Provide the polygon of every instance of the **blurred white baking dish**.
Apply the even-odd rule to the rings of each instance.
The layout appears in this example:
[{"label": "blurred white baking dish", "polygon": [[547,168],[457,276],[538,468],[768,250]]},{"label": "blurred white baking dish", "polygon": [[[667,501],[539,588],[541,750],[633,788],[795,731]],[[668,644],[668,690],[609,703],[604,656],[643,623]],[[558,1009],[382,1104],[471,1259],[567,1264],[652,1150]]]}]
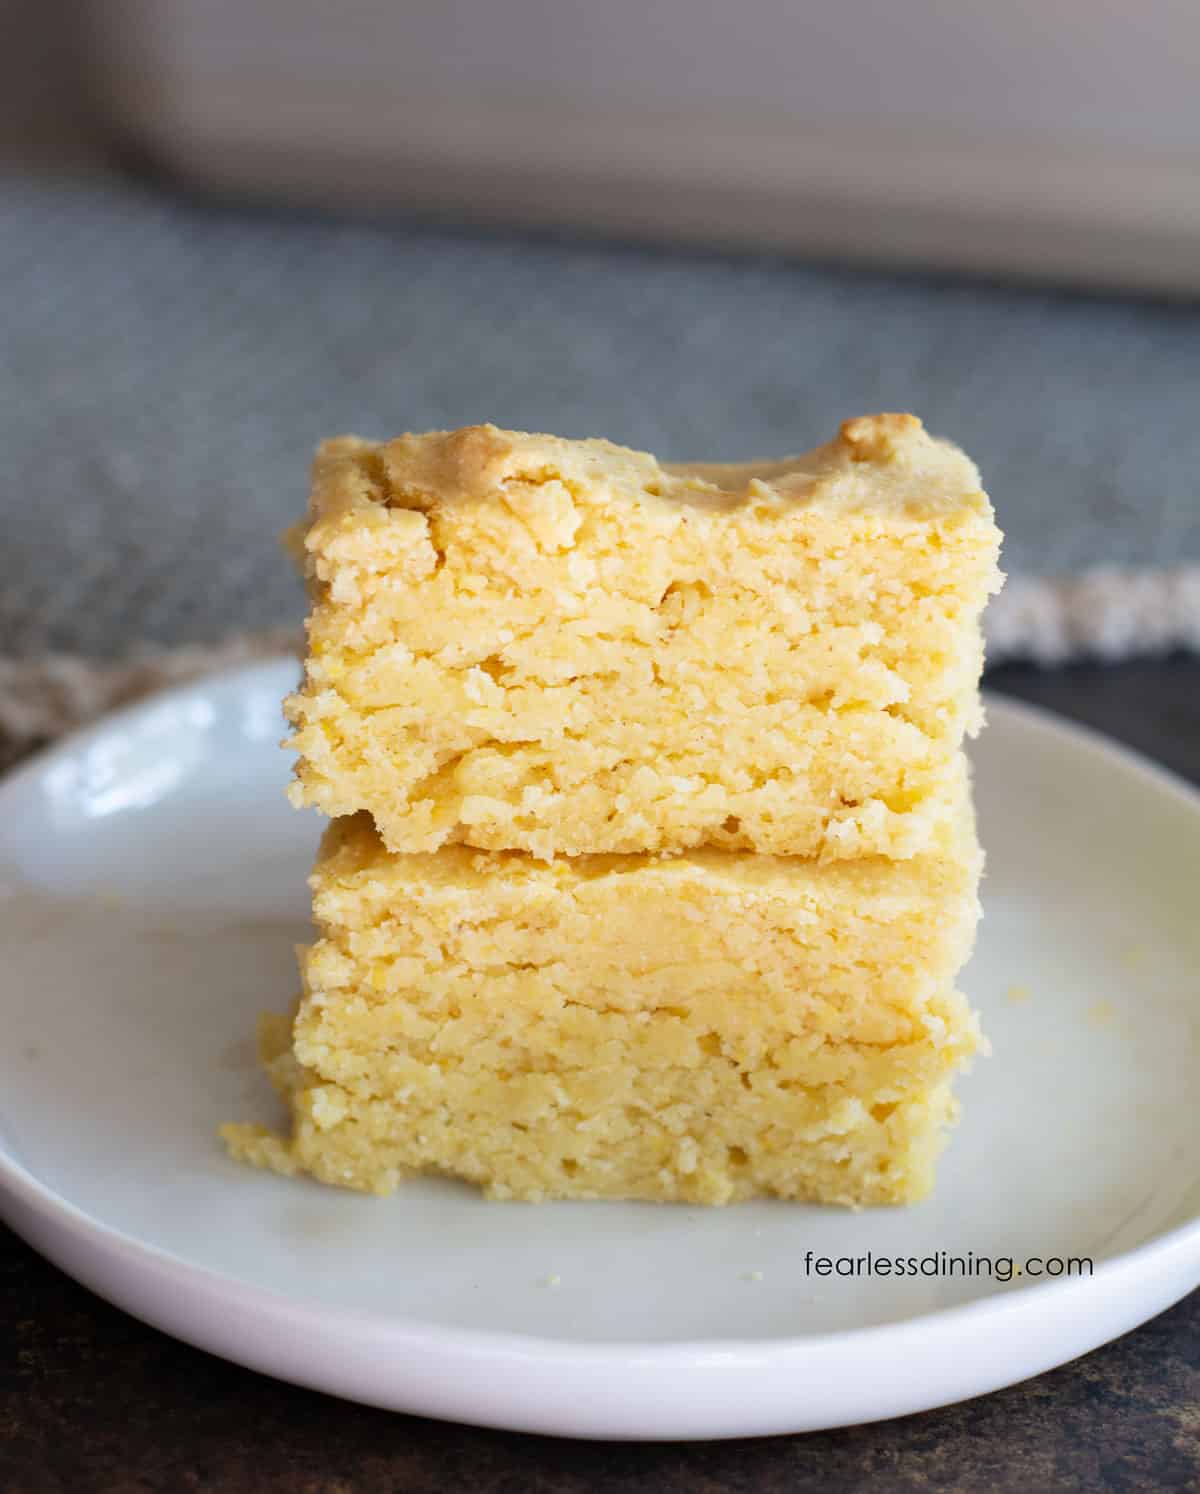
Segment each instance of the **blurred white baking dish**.
[{"label": "blurred white baking dish", "polygon": [[99,96],[115,128],[189,179],[224,189],[478,221],[596,230],[610,235],[736,245],[1184,291],[1200,289],[1200,9],[1166,0],[1012,0],[1004,5],[944,0],[744,0],[736,6],[692,0],[342,0],[89,0],[90,48]]}]

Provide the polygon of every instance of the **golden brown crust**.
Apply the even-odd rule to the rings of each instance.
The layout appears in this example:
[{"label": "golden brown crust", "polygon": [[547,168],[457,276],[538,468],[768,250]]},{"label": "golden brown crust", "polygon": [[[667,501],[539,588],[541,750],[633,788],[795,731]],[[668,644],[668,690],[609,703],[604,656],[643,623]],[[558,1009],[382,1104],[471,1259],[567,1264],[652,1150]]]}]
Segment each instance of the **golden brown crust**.
[{"label": "golden brown crust", "polygon": [[730,509],[767,500],[785,508],[798,504],[841,510],[920,508],[943,514],[960,507],[989,512],[974,465],[955,445],[931,437],[915,415],[882,413],[846,420],[834,440],[800,455],[741,463],[689,462],[662,464],[653,455],[597,439],[577,441],[478,424],[455,431],[403,435],[378,446],[351,436],[324,442],[316,460],[311,518],[330,518],[364,502],[422,511],[463,503],[502,499],[513,482],[539,482],[551,475],[567,484],[579,502],[594,504],[626,501]]},{"label": "golden brown crust", "polygon": [[864,461],[887,462],[896,460],[906,447],[914,445],[923,429],[922,422],[915,415],[904,413],[882,413],[875,415],[858,417],[844,421],[840,427],[839,440],[848,448],[852,461]]}]

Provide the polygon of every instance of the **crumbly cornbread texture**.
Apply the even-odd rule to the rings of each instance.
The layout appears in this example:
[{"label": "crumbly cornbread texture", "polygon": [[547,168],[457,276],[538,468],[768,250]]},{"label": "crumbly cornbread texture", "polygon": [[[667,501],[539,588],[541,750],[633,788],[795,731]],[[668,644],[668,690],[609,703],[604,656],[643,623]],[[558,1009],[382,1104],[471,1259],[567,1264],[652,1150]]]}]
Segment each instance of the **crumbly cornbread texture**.
[{"label": "crumbly cornbread texture", "polygon": [[390,854],[365,815],[332,824],[311,882],[320,940],[301,956],[305,993],[294,1020],[270,1019],[263,1029],[264,1059],[294,1113],[287,1137],[245,1125],[225,1128],[230,1149],[250,1162],[386,1194],[411,1172],[460,1175],[499,1197],[651,1198],[716,1203],[761,1194],[855,1204],[911,1201],[927,1191],[945,1128],[954,1114],[948,1080],[977,1047],[976,1022],[952,984],[973,937],[980,858],[961,785],[958,809],[940,846],[902,864],[877,857],[835,864],[712,850],[665,858],[614,855],[540,861],[528,855],[450,847],[433,854]]},{"label": "crumbly cornbread texture", "polygon": [[833,860],[878,854],[904,859],[928,848],[954,811],[951,764],[964,734],[979,724],[980,611],[998,584],[998,533],[975,467],[957,448],[931,438],[912,415],[880,415],[848,421],[833,442],[803,456],[747,466],[661,465],[651,456],[599,441],[570,441],[483,426],[374,444],[348,437],[327,443],[318,456],[303,550],[313,598],[305,682],[287,704],[299,760],[292,800],[337,816],[368,810],[391,850],[422,853],[452,843],[552,856],[673,850],[709,846]]}]

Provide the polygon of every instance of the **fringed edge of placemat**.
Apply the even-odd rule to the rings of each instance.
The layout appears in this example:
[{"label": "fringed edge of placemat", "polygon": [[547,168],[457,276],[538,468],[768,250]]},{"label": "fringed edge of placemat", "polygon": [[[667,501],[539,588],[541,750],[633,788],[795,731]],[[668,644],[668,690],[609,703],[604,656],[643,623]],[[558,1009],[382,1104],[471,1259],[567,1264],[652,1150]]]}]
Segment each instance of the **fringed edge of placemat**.
[{"label": "fringed edge of placemat", "polygon": [[1084,661],[1115,662],[1144,657],[1159,657],[1177,651],[1200,652],[1200,565],[1167,570],[1095,569],[1067,578],[1008,577],[1002,592],[991,603],[985,616],[989,664],[1029,662],[1045,666]]},{"label": "fringed edge of placemat", "polygon": [[[989,664],[1025,661],[1047,666],[1088,660],[1112,662],[1182,650],[1200,652],[1200,567],[1186,567],[1171,571],[1094,570],[1068,580],[1012,576],[985,614]],[[298,628],[236,635],[218,644],[139,649],[122,661],[100,661],[74,655],[52,654],[22,659],[0,657],[0,741],[9,760],[112,709],[168,685],[184,682],[218,669],[273,655],[301,652],[302,636]]]}]

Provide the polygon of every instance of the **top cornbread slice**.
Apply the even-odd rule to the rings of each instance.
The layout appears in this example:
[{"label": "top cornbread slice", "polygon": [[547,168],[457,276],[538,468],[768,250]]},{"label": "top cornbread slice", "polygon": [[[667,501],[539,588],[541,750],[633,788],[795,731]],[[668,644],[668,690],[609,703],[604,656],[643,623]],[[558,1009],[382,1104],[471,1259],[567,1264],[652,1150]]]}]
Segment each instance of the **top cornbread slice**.
[{"label": "top cornbread slice", "polygon": [[557,855],[675,851],[703,845],[827,859],[919,855],[953,811],[952,756],[979,720],[980,612],[998,584],[998,533],[975,467],[957,448],[931,438],[912,415],[878,415],[845,422],[836,440],[803,456],[748,466],[670,465],[600,440],[577,441],[476,427],[373,444],[349,437],[327,442],[318,453],[303,549],[312,598],[305,682],[286,704],[299,757],[292,799],[336,816],[368,810],[390,850],[425,853],[447,843]]}]

